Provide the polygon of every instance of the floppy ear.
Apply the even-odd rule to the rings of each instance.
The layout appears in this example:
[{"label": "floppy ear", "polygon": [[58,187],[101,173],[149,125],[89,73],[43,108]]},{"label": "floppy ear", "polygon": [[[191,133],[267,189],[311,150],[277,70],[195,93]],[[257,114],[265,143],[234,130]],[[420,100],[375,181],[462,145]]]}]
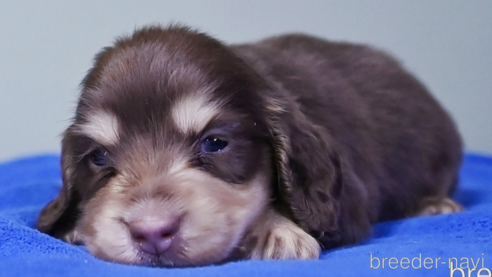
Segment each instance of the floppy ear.
[{"label": "floppy ear", "polygon": [[78,204],[80,201],[80,197],[74,192],[74,184],[75,160],[76,156],[73,152],[73,142],[67,130],[62,141],[62,147],[61,166],[63,186],[58,196],[43,208],[39,216],[35,227],[41,232],[46,233],[55,237],[67,240],[66,235],[70,233],[74,228],[77,217],[78,209]]},{"label": "floppy ear", "polygon": [[278,191],[280,200],[287,204],[294,220],[302,228],[320,241],[324,247],[333,247],[358,241],[364,238],[370,230],[370,221],[367,209],[367,193],[364,187],[351,168],[343,153],[332,138],[326,129],[311,122],[300,110],[295,102],[288,99],[274,100],[269,99],[266,109],[270,119],[269,123],[275,155],[278,178]]}]

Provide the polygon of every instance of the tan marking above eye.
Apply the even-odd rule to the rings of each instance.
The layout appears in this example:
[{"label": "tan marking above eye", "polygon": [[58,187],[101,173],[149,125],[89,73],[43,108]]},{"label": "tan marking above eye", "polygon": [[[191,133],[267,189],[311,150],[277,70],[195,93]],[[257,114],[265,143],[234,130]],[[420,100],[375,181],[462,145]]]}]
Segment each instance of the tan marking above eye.
[{"label": "tan marking above eye", "polygon": [[113,114],[103,111],[98,111],[90,114],[87,118],[87,123],[80,125],[80,128],[83,133],[88,136],[100,143],[106,145],[113,145],[117,143],[119,139],[119,122],[117,118]]},{"label": "tan marking above eye", "polygon": [[203,130],[206,126],[218,113],[220,106],[218,103],[211,102],[205,94],[193,94],[179,100],[172,106],[172,117],[177,127],[184,133],[199,132]]}]

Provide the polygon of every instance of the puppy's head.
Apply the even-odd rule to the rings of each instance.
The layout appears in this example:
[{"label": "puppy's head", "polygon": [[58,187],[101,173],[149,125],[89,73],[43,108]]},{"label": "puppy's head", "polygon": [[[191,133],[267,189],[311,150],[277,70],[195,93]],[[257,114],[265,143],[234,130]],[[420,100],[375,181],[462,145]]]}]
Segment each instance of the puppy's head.
[{"label": "puppy's head", "polygon": [[[62,174],[64,186],[58,197],[42,210],[37,225],[39,230],[68,241],[84,243],[92,254],[104,259],[123,263],[164,266],[179,266],[200,265],[225,261],[233,253],[254,221],[270,207],[271,196],[288,202],[294,217],[306,231],[331,230],[336,227],[330,188],[335,173],[320,175],[321,171],[331,170],[330,165],[317,160],[313,167],[306,164],[308,160],[320,156],[318,149],[309,146],[316,137],[305,133],[311,131],[296,125],[303,119],[282,119],[280,114],[288,115],[281,96],[268,98],[261,92],[268,89],[266,82],[250,67],[219,42],[205,35],[180,27],[161,28],[153,27],[137,31],[131,37],[123,38],[96,56],[94,65],[82,83],[82,90],[73,123],[64,133],[62,145]],[[294,144],[289,138],[300,134],[301,139]]]},{"label": "puppy's head", "polygon": [[131,38],[123,39],[97,56],[94,67],[85,78],[74,122],[64,133],[62,159],[64,190],[56,201],[46,208],[41,217],[39,227],[54,234],[74,230],[70,235],[86,244],[89,250],[99,257],[120,262],[137,264],[190,265],[210,263],[224,259],[238,243],[250,222],[265,208],[269,195],[271,168],[267,134],[259,100],[250,91],[256,91],[255,76],[247,72],[241,61],[223,49],[222,45],[205,36],[178,27],[163,31],[158,28],[149,28],[136,33]]}]

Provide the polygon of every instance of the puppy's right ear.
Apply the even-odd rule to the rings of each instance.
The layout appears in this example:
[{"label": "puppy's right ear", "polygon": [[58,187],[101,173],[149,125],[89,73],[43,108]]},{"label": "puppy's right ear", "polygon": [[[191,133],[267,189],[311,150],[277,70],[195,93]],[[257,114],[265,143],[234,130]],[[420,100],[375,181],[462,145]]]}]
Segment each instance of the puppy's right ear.
[{"label": "puppy's right ear", "polygon": [[80,198],[74,189],[74,177],[77,156],[74,152],[74,147],[75,139],[71,136],[70,127],[63,135],[62,146],[61,167],[63,186],[58,196],[43,208],[39,215],[36,225],[37,229],[42,232],[61,239],[67,240],[66,236],[74,229],[78,211],[78,203],[80,202]]}]

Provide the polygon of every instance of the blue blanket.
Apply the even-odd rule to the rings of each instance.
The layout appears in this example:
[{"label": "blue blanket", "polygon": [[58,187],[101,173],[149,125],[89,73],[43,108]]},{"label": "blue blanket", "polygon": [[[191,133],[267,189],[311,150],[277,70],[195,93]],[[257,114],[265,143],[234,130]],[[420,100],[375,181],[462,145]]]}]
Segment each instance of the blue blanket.
[{"label": "blue blanket", "polygon": [[381,223],[376,225],[372,236],[360,244],[323,252],[319,261],[240,261],[218,266],[175,269],[141,267],[116,264],[102,261],[90,255],[83,247],[70,245],[41,233],[33,228],[37,216],[41,208],[56,195],[61,186],[59,167],[59,156],[54,155],[34,156],[0,164],[0,276],[186,276],[284,276],[450,276],[450,272],[457,276],[486,276],[492,269],[492,158],[470,154],[466,156],[462,170],[460,185],[455,198],[467,208],[461,213],[409,219]]}]

